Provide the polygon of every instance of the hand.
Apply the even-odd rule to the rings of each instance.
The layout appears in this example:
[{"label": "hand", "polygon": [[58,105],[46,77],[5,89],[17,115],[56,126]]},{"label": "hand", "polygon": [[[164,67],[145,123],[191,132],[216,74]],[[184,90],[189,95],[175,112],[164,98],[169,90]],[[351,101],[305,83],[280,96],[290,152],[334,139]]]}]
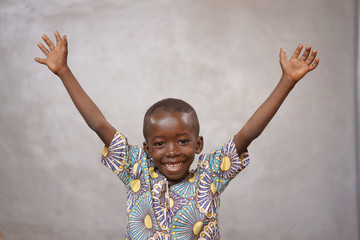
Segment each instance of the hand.
[{"label": "hand", "polygon": [[43,59],[37,57],[36,56],[35,61],[39,62],[39,63],[47,65],[48,67],[54,74],[59,75],[64,69],[68,68],[67,63],[67,52],[68,54],[67,45],[67,37],[65,34],[62,39],[60,35],[57,31],[54,33],[56,40],[56,47],[53,43],[47,36],[46,34],[42,35],[42,39],[44,40],[47,45],[49,49],[48,49],[40,42],[39,41],[38,46],[42,51],[46,57],[47,58]]},{"label": "hand", "polygon": [[280,52],[280,63],[283,73],[283,77],[284,77],[290,80],[295,84],[310,71],[314,70],[318,66],[319,58],[316,58],[317,52],[316,48],[311,51],[311,46],[307,45],[304,52],[300,58],[299,57],[303,47],[300,43],[296,49],[290,59],[288,61],[285,52],[281,47]]}]

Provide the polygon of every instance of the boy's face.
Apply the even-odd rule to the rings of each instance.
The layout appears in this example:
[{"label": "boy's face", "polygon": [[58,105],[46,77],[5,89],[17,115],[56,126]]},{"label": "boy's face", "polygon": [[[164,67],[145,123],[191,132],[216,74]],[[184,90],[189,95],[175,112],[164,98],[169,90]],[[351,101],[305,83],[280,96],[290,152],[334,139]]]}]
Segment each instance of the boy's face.
[{"label": "boy's face", "polygon": [[179,112],[159,112],[153,114],[149,119],[147,131],[146,142],[144,142],[144,148],[148,157],[152,158],[155,165],[163,175],[167,177],[170,185],[178,183],[182,181],[188,176],[190,167],[195,157],[195,154],[199,154],[202,150],[203,146],[203,138],[196,133],[191,114]]}]

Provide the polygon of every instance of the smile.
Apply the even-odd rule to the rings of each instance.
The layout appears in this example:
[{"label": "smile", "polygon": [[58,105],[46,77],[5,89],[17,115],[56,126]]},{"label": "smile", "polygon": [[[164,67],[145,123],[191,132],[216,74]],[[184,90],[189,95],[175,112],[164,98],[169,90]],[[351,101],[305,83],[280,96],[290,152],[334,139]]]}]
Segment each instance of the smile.
[{"label": "smile", "polygon": [[170,163],[165,164],[165,163],[163,164],[167,169],[171,171],[175,171],[179,169],[183,164],[184,166],[184,162],[179,163],[170,164]]}]

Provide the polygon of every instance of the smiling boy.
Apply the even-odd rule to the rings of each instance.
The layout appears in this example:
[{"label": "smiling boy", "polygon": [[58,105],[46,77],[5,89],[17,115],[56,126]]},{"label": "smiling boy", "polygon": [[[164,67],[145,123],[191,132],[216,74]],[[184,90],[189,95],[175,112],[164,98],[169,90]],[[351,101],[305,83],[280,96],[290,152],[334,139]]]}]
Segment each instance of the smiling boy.
[{"label": "smiling boy", "polygon": [[171,186],[184,180],[187,176],[191,165],[195,157],[195,154],[199,154],[202,150],[203,146],[203,138],[199,134],[199,122],[195,110],[188,104],[182,100],[174,99],[165,99],[153,105],[145,114],[143,128],[143,133],[145,140],[143,145],[148,158],[152,158],[157,169],[166,176]]},{"label": "smiling boy", "polygon": [[67,36],[61,37],[59,33],[55,31],[56,47],[46,35],[41,36],[49,48],[40,43],[38,45],[45,55],[45,59],[35,58],[37,62],[47,65],[52,72],[59,76],[75,105],[90,128],[96,132],[105,145],[101,159],[102,163],[111,169],[125,184],[127,191],[127,239],[220,239],[218,224],[218,217],[220,194],[228,184],[249,162],[249,157],[246,149],[254,139],[258,137],[275,114],[287,96],[299,80],[307,73],[317,67],[319,60],[316,49],[311,51],[311,46],[307,46],[302,54],[303,45],[299,45],[288,61],[284,50],[280,49],[280,63],[283,73],[279,82],[270,95],[235,136],[213,153],[200,155],[196,170],[189,170],[196,154],[201,153],[204,139],[199,135],[199,123],[194,109],[187,103],[178,99],[165,99],[154,104],[146,113],[144,119],[143,131],[145,140],[143,147],[130,145],[125,136],[117,132],[115,128],[108,122],[97,107],[84,91],[70,70],[67,64]]},{"label": "smiling boy", "polygon": [[203,147],[203,139],[199,134],[199,124],[195,110],[187,103],[179,99],[167,98],[156,103],[145,113],[143,129],[145,141],[142,147],[129,145],[125,136],[117,132],[109,147],[104,148],[102,162],[120,177],[127,189],[128,225],[127,234],[129,239],[216,239],[220,237],[218,227],[218,216],[220,200],[220,194],[225,188],[231,179],[235,177],[249,162],[247,151],[239,158],[235,145],[232,139],[221,148],[210,154],[201,155],[196,170],[189,170],[196,154],[200,153]]}]

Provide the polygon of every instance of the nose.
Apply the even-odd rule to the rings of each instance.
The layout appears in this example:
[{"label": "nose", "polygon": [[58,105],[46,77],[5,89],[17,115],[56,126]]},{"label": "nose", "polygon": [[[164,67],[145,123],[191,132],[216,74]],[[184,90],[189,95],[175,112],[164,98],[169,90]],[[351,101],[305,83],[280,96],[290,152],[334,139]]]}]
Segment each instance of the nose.
[{"label": "nose", "polygon": [[177,148],[176,144],[172,143],[168,143],[167,146],[167,154],[166,152],[167,157],[174,157],[180,154],[179,150]]}]

